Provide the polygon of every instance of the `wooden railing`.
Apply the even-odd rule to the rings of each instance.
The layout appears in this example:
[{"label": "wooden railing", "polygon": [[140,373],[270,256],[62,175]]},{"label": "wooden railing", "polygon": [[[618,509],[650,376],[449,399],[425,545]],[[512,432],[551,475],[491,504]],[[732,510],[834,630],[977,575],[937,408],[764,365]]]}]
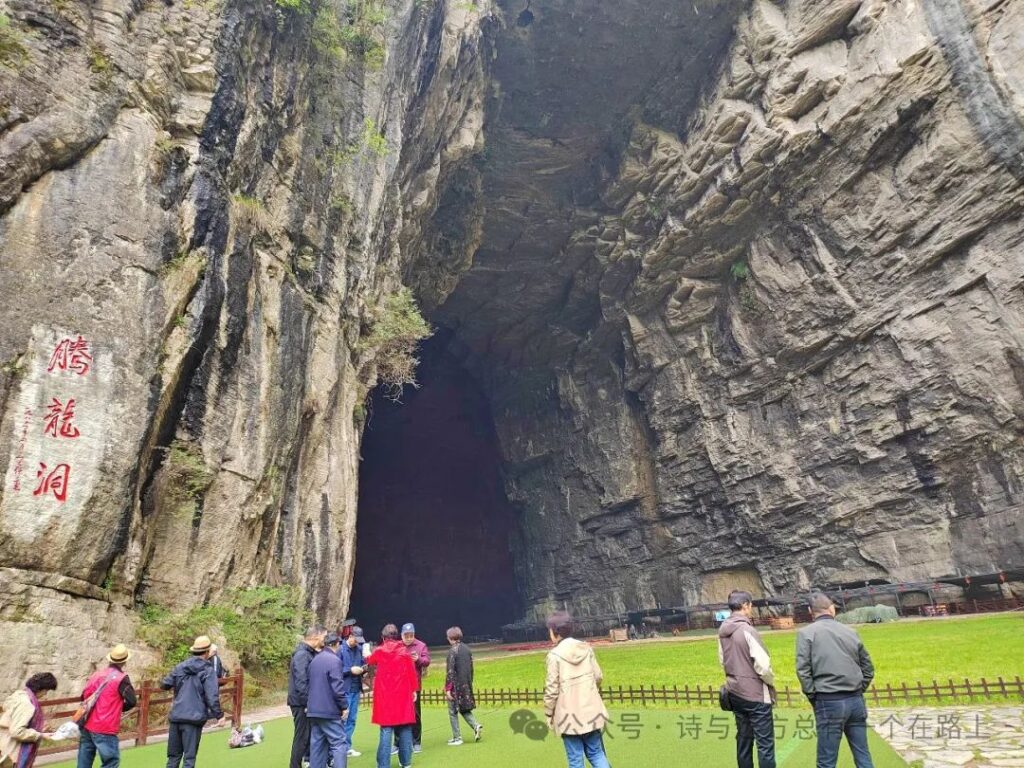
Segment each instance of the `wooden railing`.
[{"label": "wooden railing", "polygon": [[[133,740],[137,746],[145,745],[150,737],[168,733],[169,728],[167,719],[173,698],[172,692],[161,690],[156,682],[146,680],[137,689],[138,705],[123,716],[119,736],[120,741]],[[235,726],[241,723],[244,689],[244,673],[241,671],[220,681],[220,696],[222,708]],[[41,703],[48,728],[52,729],[71,718],[81,703],[80,697],[55,699],[44,699]],[[41,754],[58,753],[77,749],[77,742],[59,742],[42,750]]]},{"label": "wooden railing", "polygon": [[[988,679],[939,682],[874,686],[865,693],[866,702],[874,706],[887,706],[922,703],[1003,701],[1016,699],[1024,701],[1024,681],[1018,676],[1012,679],[1000,677],[995,680]],[[636,687],[608,686],[602,688],[602,699],[608,705],[634,705],[641,706],[670,704],[688,706],[718,705],[718,686],[641,686]],[[543,703],[543,691],[539,689],[483,689],[473,692],[478,704],[497,706],[520,706],[539,705]],[[786,687],[777,691],[778,705],[786,708],[807,706],[807,701],[801,690]],[[424,705],[443,705],[447,704],[443,690],[426,690],[421,693]]]}]

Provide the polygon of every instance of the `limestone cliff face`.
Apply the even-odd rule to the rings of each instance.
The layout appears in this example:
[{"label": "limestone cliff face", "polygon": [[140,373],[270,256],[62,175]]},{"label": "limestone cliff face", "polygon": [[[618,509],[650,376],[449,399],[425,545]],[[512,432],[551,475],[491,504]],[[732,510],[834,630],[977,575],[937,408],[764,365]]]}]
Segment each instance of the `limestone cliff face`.
[{"label": "limestone cliff face", "polygon": [[[565,601],[583,614],[718,598],[731,582],[777,593],[828,583],[871,578],[911,579],[996,570],[1024,563],[1024,336],[1024,82],[1021,69],[1024,9],[1016,2],[885,2],[881,0],[758,1],[741,8],[700,101],[680,122],[673,84],[707,66],[650,49],[656,79],[632,98],[636,120],[610,170],[601,171],[591,197],[561,196],[558,206],[522,205],[523,218],[547,215],[564,234],[546,244],[521,241],[507,249],[501,228],[484,229],[486,272],[470,270],[446,307],[474,353],[486,355],[510,494],[522,511],[521,577],[535,611]],[[709,41],[728,4],[718,5],[694,20]],[[504,314],[488,315],[480,297],[500,295]],[[642,18],[658,17],[659,4],[647,2]]]},{"label": "limestone cliff face", "polygon": [[529,612],[564,604],[583,614],[715,598],[735,583],[772,593],[861,578],[922,578],[1024,565],[1024,73],[1024,6],[1011,0],[624,0],[605,2],[498,0],[497,7],[447,0],[387,0],[388,20],[339,39],[333,26],[359,27],[362,2],[333,3],[335,21],[253,0],[0,0],[0,202],[0,588],[3,637],[29,652],[0,662],[0,684],[35,666],[57,664],[74,678],[92,659],[67,656],[67,626],[83,650],[132,632],[130,608],[142,601],[188,606],[250,582],[294,582],[323,617],[344,613],[352,579],[360,405],[375,381],[373,351],[360,344],[377,306],[402,283],[410,286],[485,388],[500,442],[505,488],[519,515],[516,573]]},{"label": "limestone cliff face", "polygon": [[4,644],[27,651],[4,659],[3,687],[30,666],[54,666],[73,678],[83,674],[105,644],[134,632],[128,608],[138,600],[187,607],[231,588],[262,582],[299,584],[320,615],[343,616],[352,574],[360,405],[375,379],[373,353],[358,343],[376,307],[398,286],[442,189],[478,143],[481,108],[480,13],[444,3],[394,2],[385,21],[370,30],[373,58],[342,48],[328,33],[352,21],[362,4],[337,9],[334,23],[268,2],[142,2],[138,0],[56,3],[0,2],[15,50],[0,70],[0,243],[0,362],[0,585]]}]

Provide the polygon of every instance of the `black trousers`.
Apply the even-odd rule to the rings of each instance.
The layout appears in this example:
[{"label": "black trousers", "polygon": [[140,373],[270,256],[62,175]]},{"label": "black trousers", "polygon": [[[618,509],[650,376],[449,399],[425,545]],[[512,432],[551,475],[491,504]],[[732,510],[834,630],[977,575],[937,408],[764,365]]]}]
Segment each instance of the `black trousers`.
[{"label": "black trousers", "polygon": [[419,691],[417,694],[414,705],[416,718],[412,733],[414,746],[421,744],[422,732],[421,698],[423,691]]},{"label": "black trousers", "polygon": [[732,695],[730,696],[737,727],[737,768],[754,768],[753,749],[756,740],[759,768],[776,768],[772,704],[753,702]]},{"label": "black trousers", "polygon": [[304,707],[293,707],[291,709],[293,717],[294,731],[289,768],[301,768],[302,762],[304,758],[308,760],[310,749],[311,725],[307,718]]},{"label": "black trousers", "polygon": [[179,764],[183,762],[183,768],[194,768],[203,728],[205,723],[170,722],[169,727],[167,753],[168,757],[167,768],[178,768]]}]

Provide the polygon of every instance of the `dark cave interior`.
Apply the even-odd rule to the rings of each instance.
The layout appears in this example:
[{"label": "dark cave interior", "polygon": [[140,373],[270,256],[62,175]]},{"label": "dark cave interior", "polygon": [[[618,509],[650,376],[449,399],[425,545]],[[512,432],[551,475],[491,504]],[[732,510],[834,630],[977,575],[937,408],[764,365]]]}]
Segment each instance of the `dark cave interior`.
[{"label": "dark cave interior", "polygon": [[501,625],[517,620],[521,609],[513,563],[513,539],[517,532],[515,511],[505,496],[500,469],[500,455],[487,401],[476,382],[449,351],[443,331],[420,347],[419,390],[407,386],[398,404],[375,392],[362,450],[355,572],[350,614],[358,619],[370,640],[376,641],[384,623],[416,623],[418,636],[429,644],[443,644],[446,627],[460,625],[468,638],[499,637]]}]

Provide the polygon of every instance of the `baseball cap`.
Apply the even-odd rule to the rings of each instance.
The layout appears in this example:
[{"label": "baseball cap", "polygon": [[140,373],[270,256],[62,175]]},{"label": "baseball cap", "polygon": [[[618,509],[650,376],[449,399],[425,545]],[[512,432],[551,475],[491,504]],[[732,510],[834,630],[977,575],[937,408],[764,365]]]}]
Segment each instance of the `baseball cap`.
[{"label": "baseball cap", "polygon": [[365,642],[364,632],[362,628],[358,626],[353,626],[351,631],[351,635],[355,637],[358,642]]},{"label": "baseball cap", "polygon": [[413,623],[405,623],[401,629],[401,634],[411,633],[415,634],[415,627]]},{"label": "baseball cap", "polygon": [[325,640],[325,645],[333,645],[338,644],[342,641],[338,634],[332,632],[328,634]]}]

